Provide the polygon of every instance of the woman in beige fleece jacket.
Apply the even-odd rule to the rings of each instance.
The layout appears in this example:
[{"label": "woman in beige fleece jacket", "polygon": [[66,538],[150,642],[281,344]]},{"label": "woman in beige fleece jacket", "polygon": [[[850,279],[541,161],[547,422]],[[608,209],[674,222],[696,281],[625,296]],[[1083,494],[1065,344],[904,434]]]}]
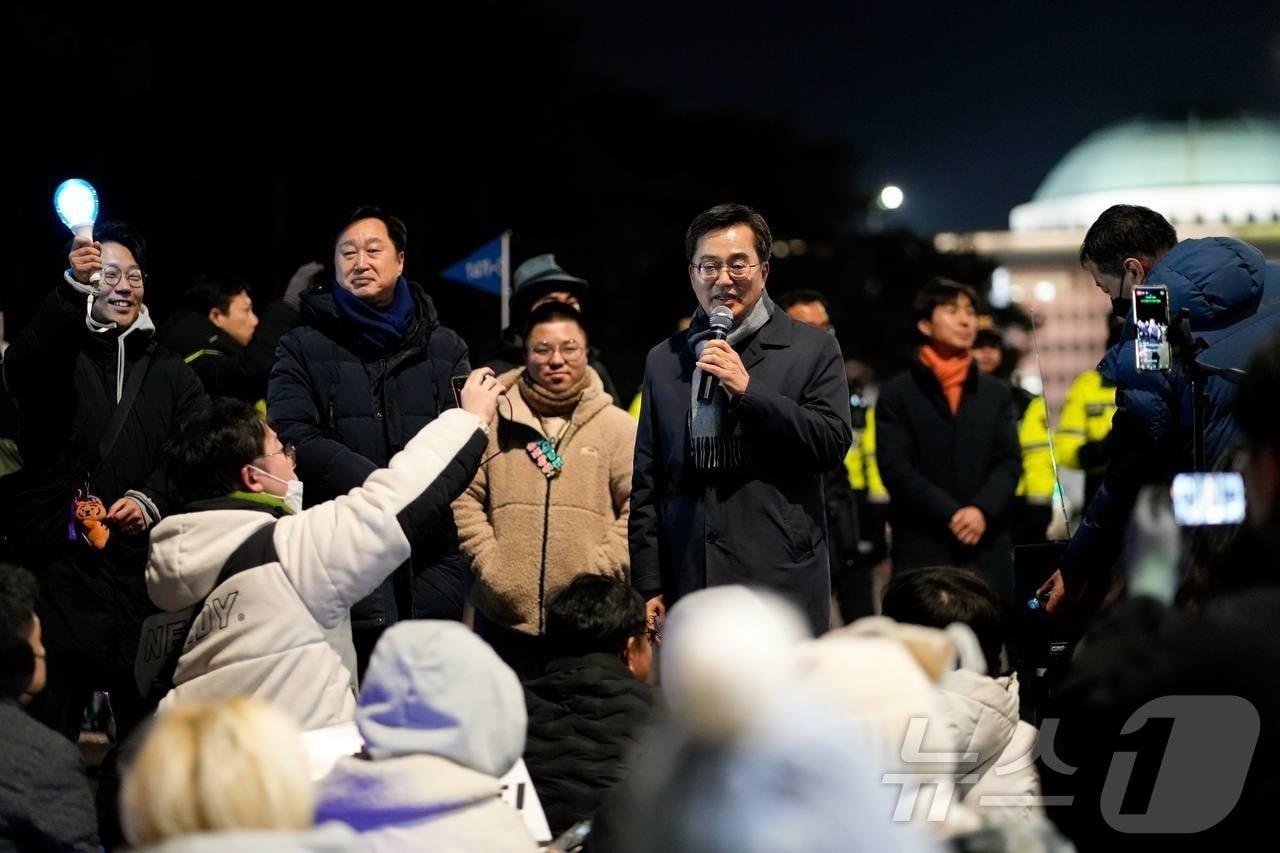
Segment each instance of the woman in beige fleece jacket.
[{"label": "woman in beige fleece jacket", "polygon": [[500,375],[510,405],[500,400],[484,463],[468,489],[453,505],[462,551],[478,578],[471,598],[476,610],[476,629],[523,678],[537,674],[546,655],[542,635],[546,602],[580,573],[596,573],[629,579],[627,530],[636,423],[604,391],[600,378],[587,363],[587,336],[577,311],[563,303],[547,303],[532,312],[525,332],[526,366]]}]

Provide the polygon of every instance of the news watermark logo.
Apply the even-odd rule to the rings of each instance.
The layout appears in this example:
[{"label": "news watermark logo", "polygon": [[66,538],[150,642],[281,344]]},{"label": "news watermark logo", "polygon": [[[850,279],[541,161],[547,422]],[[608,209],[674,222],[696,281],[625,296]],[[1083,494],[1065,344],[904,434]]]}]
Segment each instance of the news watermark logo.
[{"label": "news watermark logo", "polygon": [[[1240,696],[1173,695],[1154,699],[1136,710],[1120,729],[1120,742],[1148,742],[1150,733],[1168,731],[1156,757],[1158,763],[1149,797],[1140,811],[1125,803],[1140,760],[1152,760],[1146,749],[1118,749],[1112,755],[1098,803],[1103,820],[1114,830],[1124,833],[1192,834],[1213,828],[1230,814],[1240,799],[1260,732],[1260,718],[1255,706]],[[902,823],[914,819],[926,792],[933,795],[924,819],[930,822],[946,821],[951,809],[985,774],[977,772],[981,756],[976,752],[929,752],[924,747],[929,718],[913,718],[908,725],[899,757],[908,771],[884,773],[882,783],[900,787],[892,820]],[[1033,747],[1024,754],[998,763],[987,772],[994,775],[996,789],[1000,779],[1025,779],[1038,763],[1066,777],[1078,771],[1056,755],[1053,748],[1059,720],[1045,719]],[[1046,797],[1036,792],[979,795],[976,805],[980,808],[1049,808],[1073,806],[1073,796]]]}]

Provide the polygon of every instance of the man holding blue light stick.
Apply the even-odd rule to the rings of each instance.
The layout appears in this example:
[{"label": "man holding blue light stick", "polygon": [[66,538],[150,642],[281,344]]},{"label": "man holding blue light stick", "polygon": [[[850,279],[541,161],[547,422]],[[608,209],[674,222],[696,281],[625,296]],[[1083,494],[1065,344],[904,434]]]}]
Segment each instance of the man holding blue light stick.
[{"label": "man holding blue light stick", "polygon": [[44,629],[51,676],[48,687],[31,708],[33,714],[74,741],[78,737],[84,708],[95,689],[108,690],[118,733],[123,734],[142,716],[142,703],[133,684],[132,665],[147,600],[143,576],[149,528],[171,509],[163,478],[157,474],[160,447],[182,418],[208,404],[197,377],[178,356],[153,342],[154,327],[144,302],[147,267],[144,241],[127,225],[66,222],[76,232],[67,269],[34,318],[5,353],[3,378],[19,412],[18,446],[24,467],[0,481],[0,528],[12,557],[34,570],[41,584],[37,611]]}]

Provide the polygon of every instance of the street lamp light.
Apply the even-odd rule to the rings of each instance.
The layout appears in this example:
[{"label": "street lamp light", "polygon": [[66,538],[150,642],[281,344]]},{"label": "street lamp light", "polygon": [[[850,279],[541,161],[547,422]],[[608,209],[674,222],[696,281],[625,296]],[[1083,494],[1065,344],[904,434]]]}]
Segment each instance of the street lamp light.
[{"label": "street lamp light", "polygon": [[886,185],[880,192],[877,202],[879,207],[884,210],[896,210],[903,204],[904,196],[902,189],[894,185]]}]

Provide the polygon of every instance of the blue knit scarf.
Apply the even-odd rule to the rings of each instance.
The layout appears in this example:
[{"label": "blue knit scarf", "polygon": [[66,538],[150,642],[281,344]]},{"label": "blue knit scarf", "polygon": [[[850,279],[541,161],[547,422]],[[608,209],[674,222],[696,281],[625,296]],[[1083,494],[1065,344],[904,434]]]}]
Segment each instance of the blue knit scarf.
[{"label": "blue knit scarf", "polygon": [[332,288],[335,308],[340,316],[350,323],[356,335],[362,342],[375,351],[388,352],[397,348],[411,330],[417,313],[414,297],[406,280],[401,276],[396,283],[392,302],[386,308],[380,309],[368,304],[334,281]]}]

